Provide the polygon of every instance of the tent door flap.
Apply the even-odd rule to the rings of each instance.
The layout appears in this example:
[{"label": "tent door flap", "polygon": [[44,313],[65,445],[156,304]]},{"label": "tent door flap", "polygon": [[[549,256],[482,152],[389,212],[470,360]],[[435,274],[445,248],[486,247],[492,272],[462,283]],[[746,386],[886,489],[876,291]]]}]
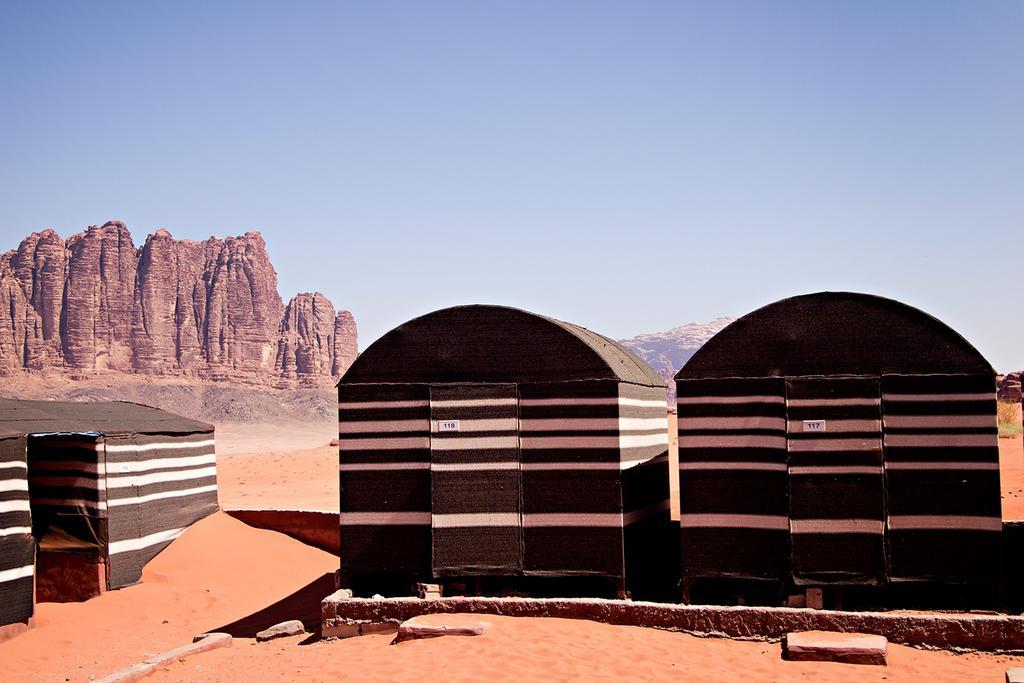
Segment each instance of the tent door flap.
[{"label": "tent door flap", "polygon": [[881,582],[886,569],[884,536],[885,518],[880,389],[878,378],[842,377],[787,379],[786,390],[788,467],[790,495],[790,522],[793,578],[797,584],[871,584]]},{"label": "tent door flap", "polygon": [[432,566],[435,576],[477,574],[512,575],[521,573],[523,565],[522,517],[517,386],[513,384],[432,386],[430,399],[431,429]]}]

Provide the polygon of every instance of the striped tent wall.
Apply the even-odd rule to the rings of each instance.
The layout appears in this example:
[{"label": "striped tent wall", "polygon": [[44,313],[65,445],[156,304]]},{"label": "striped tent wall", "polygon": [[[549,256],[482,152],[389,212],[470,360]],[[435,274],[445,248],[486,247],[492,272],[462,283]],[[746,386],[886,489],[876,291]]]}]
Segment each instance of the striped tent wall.
[{"label": "striped tent wall", "polygon": [[881,398],[878,378],[802,378],[787,380],[787,432],[789,467],[791,552],[793,579],[798,584],[823,584],[882,583],[886,572],[884,540],[885,508],[882,459]]},{"label": "striped tent wall", "polygon": [[0,439],[0,626],[28,620],[33,614],[33,599],[35,544],[32,534],[32,519],[30,510],[25,436],[18,434],[1,434]]},{"label": "striped tent wall", "polygon": [[1001,513],[995,383],[991,375],[944,376],[940,375],[904,376],[892,375],[882,377],[882,405],[885,439],[890,577],[895,580],[997,581],[1001,552]]},{"label": "striped tent wall", "polygon": [[107,542],[107,503],[105,459],[104,455],[105,439],[101,434],[92,433],[33,434],[28,437],[28,471],[33,514],[34,533],[42,550],[90,552],[99,558],[104,555]]},{"label": "striped tent wall", "polygon": [[781,378],[731,378],[723,379],[677,379],[677,393],[682,571],[685,578],[724,577],[782,580],[790,573],[785,386]]},{"label": "striped tent wall", "polygon": [[108,436],[105,441],[106,484],[108,523],[109,587],[113,589],[136,583],[140,578],[144,565],[166,547],[190,525],[216,511],[218,506],[214,435],[213,431],[188,434],[136,434],[128,436]]},{"label": "striped tent wall", "polygon": [[339,385],[339,453],[341,572],[342,579],[361,573],[407,574],[429,574],[431,570],[432,546],[431,507],[430,392],[428,385],[372,384]]},{"label": "striped tent wall", "polygon": [[516,575],[523,570],[522,499],[520,479],[518,396],[515,384],[435,386],[430,389],[431,432],[430,445],[432,564],[434,577],[487,574]]},{"label": "striped tent wall", "polygon": [[524,569],[528,574],[624,576],[621,474],[622,452],[620,447],[618,383],[611,381],[581,381],[523,384],[519,386],[520,398],[523,498]]}]

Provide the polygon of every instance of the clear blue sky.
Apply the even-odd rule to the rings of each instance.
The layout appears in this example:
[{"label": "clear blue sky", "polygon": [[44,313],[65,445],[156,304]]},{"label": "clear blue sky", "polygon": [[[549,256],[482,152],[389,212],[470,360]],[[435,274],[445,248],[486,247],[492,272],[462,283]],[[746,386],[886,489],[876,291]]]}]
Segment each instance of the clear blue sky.
[{"label": "clear blue sky", "polygon": [[501,2],[163,3],[5,2],[0,5],[0,248],[12,248],[26,232],[52,226],[64,235],[115,217],[127,221],[139,243],[159,226],[184,239],[262,230],[277,268],[282,296],[319,289],[358,317],[363,346],[410,316],[459,302],[497,302],[538,310],[619,337],[747,311],[783,296],[828,288],[881,293],[924,308],[960,330],[1002,371],[1024,367],[1022,260],[1024,256],[1024,2],[539,2]]}]

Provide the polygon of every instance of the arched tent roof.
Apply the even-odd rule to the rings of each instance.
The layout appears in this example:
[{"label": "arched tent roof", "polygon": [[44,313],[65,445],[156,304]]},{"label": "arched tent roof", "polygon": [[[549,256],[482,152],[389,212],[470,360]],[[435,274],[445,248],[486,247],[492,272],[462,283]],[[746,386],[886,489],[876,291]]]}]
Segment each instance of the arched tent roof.
[{"label": "arched tent roof", "polygon": [[517,382],[539,382],[605,379],[649,386],[664,386],[664,380],[642,360],[617,342],[575,325],[514,308],[491,305],[466,305],[439,310],[411,320],[391,330],[360,354],[338,384],[397,383]]},{"label": "arched tent roof", "polygon": [[822,292],[788,298],[768,305],[739,318],[708,341],[677,373],[676,379],[837,375],[928,374],[994,374],[993,368],[975,348],[958,333],[937,319],[917,309],[893,300],[872,295],[844,292]]}]

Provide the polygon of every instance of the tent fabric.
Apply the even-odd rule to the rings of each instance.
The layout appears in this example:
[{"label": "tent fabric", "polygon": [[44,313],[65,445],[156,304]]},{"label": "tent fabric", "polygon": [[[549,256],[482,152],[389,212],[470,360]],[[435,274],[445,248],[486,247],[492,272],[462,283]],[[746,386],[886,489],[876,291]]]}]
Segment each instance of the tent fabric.
[{"label": "tent fabric", "polygon": [[988,375],[974,376],[889,376],[882,379],[882,399],[885,436],[889,556],[892,580],[995,581],[998,576],[1002,524],[995,383]]},{"label": "tent fabric", "polygon": [[[669,524],[666,407],[663,381],[645,364],[618,344],[576,326],[505,307],[470,306],[438,311],[398,327],[365,351],[339,382],[339,449],[341,502],[342,576],[396,573],[431,575],[590,575],[620,578],[625,577],[624,537],[631,524]],[[635,468],[645,494],[631,489],[625,472]],[[454,423],[441,432],[441,422]]]},{"label": "tent fabric", "polygon": [[114,589],[138,582],[144,564],[184,531],[189,525],[217,510],[216,463],[213,426],[138,404],[123,402],[93,403],[30,401],[0,399],[0,428],[29,436],[27,461],[32,507],[39,511],[34,530],[42,551],[73,552],[94,552],[107,562],[108,587]]},{"label": "tent fabric", "polygon": [[382,382],[431,384],[468,382],[515,383],[607,379],[651,386],[664,385],[663,381],[652,368],[619,343],[578,326],[513,308],[487,305],[473,305],[442,309],[409,321],[390,331],[361,353],[340,381],[346,384]]},{"label": "tent fabric", "polygon": [[159,409],[125,401],[95,402],[40,401],[0,398],[0,430],[25,434],[58,433],[79,433],[96,432],[108,435],[142,433],[186,434],[213,431],[212,425],[173,414]]},{"label": "tent fabric", "polygon": [[767,377],[908,374],[995,374],[990,364],[959,334],[940,321],[919,310],[896,301],[872,295],[844,292],[823,292],[792,297],[768,305],[736,320],[703,345],[677,374],[676,379],[743,377]]},{"label": "tent fabric", "polygon": [[0,626],[28,620],[33,614],[33,601],[35,545],[32,534],[32,522],[27,477],[26,440],[23,434],[2,433],[0,437]]},{"label": "tent fabric", "polygon": [[992,583],[999,563],[1000,502],[994,371],[966,340],[937,320],[909,306],[875,296],[828,292],[784,299],[743,317],[712,338],[677,374],[683,576],[762,578],[806,584],[876,583],[905,580]]},{"label": "tent fabric", "polygon": [[776,579],[789,572],[789,538],[785,382],[777,378],[677,380],[679,469],[681,516],[682,569],[685,577],[696,578],[718,576],[751,579]]}]

